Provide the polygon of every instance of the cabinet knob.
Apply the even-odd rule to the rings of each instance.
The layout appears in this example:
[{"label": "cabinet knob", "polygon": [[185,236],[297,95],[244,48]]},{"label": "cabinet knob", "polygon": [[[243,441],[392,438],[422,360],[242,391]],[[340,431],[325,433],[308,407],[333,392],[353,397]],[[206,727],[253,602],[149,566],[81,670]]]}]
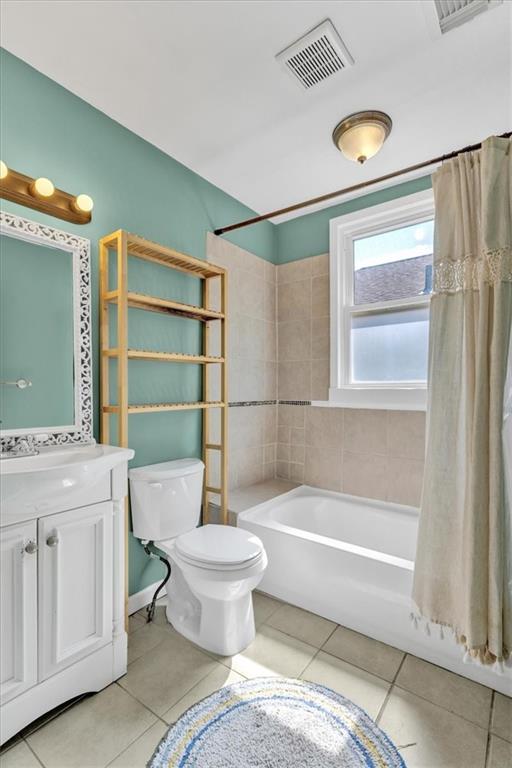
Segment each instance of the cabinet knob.
[{"label": "cabinet knob", "polygon": [[34,541],[30,541],[26,544],[25,548],[25,552],[28,554],[34,554],[37,550],[38,549],[37,545]]},{"label": "cabinet knob", "polygon": [[47,538],[46,542],[47,546],[52,547],[56,547],[59,542],[58,536],[56,535],[51,535]]}]

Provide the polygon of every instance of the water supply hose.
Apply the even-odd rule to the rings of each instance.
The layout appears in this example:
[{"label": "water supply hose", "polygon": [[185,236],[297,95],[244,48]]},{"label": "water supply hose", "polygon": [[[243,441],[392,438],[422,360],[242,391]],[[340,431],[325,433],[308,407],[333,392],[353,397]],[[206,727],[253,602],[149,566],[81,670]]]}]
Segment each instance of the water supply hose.
[{"label": "water supply hose", "polygon": [[155,546],[152,541],[146,541],[142,543],[145,553],[151,558],[157,558],[163,563],[166,568],[166,574],[162,581],[159,585],[154,594],[151,602],[146,606],[146,622],[149,623],[153,620],[159,594],[167,583],[171,575],[171,566],[167,558],[162,557],[158,552],[155,552],[150,548]]}]

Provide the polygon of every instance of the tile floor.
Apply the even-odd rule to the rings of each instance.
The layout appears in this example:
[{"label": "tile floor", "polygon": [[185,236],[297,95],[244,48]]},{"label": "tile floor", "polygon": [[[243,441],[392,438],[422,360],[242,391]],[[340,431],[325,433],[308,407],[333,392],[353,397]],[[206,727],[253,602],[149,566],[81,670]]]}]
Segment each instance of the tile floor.
[{"label": "tile floor", "polygon": [[319,617],[260,594],[255,594],[257,637],[246,651],[228,659],[205,653],[176,633],[165,620],[165,604],[160,600],[154,624],[146,625],[141,611],[130,618],[128,674],[96,695],[91,695],[25,729],[0,756],[0,768],[143,768],[166,730],[189,706],[230,682],[263,675],[283,675],[317,682],[335,689],[362,707],[382,726],[402,752],[408,768],[512,768],[512,699]]}]

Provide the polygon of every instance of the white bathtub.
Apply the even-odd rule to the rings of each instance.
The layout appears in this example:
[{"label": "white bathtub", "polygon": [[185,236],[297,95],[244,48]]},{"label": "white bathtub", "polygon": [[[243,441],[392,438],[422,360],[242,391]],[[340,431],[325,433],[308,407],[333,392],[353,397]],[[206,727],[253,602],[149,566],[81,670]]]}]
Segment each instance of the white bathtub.
[{"label": "white bathtub", "polygon": [[500,674],[486,667],[463,663],[461,651],[447,632],[442,640],[438,627],[432,626],[429,636],[421,626],[416,630],[410,619],[412,583],[418,521],[418,509],[303,486],[240,513],[237,525],[255,533],[263,541],[269,560],[267,570],[259,587],[262,591],[364,634],[413,654],[512,696],[512,668],[509,663],[504,673]]}]

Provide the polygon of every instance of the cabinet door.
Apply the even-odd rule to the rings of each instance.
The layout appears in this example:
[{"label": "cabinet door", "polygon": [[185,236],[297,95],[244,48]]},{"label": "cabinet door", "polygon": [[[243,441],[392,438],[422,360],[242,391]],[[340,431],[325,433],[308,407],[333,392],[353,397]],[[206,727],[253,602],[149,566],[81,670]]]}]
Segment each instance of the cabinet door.
[{"label": "cabinet door", "polygon": [[111,501],[60,513],[39,520],[39,626],[40,637],[39,654],[40,679],[45,679],[61,669],[72,664],[111,641],[112,637],[112,585],[113,579],[112,549],[113,509]]},{"label": "cabinet door", "polygon": [[1,564],[0,603],[0,656],[1,704],[5,703],[36,683],[37,679],[37,570],[36,521],[32,521],[0,529]]}]

